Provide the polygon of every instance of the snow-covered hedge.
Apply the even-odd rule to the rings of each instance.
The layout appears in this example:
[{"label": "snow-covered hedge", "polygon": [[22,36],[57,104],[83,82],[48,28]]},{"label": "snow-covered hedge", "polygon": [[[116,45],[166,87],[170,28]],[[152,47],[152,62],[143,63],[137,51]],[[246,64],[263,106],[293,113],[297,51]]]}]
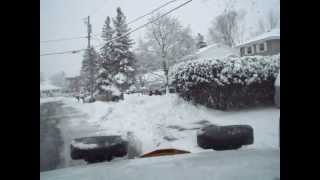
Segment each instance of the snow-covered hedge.
[{"label": "snow-covered hedge", "polygon": [[274,81],[276,78],[280,68],[280,53],[279,55],[269,56],[256,56],[234,57],[228,57],[224,59],[198,59],[178,64],[173,69],[173,84],[175,84],[179,95],[185,99],[211,107],[219,109],[228,109],[260,104],[267,104],[272,102],[274,95]]}]

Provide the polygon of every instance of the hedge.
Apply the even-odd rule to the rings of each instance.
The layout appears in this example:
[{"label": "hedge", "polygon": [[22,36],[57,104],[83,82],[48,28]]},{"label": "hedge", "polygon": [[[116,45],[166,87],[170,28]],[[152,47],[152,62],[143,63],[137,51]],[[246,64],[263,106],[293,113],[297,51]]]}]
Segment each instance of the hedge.
[{"label": "hedge", "polygon": [[173,79],[173,83],[176,87],[177,93],[186,100],[191,101],[197,104],[202,104],[208,107],[222,110],[260,105],[272,104],[274,99],[274,82],[279,71],[280,67],[280,54],[272,56],[256,56],[234,57],[228,57],[224,59],[198,59],[177,64],[174,68],[172,75]]}]

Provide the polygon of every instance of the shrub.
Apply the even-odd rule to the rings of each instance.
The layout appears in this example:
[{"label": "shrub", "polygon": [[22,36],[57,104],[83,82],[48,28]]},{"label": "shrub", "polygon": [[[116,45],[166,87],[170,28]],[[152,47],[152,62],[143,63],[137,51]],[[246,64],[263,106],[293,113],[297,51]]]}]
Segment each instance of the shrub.
[{"label": "shrub", "polygon": [[198,59],[178,64],[174,67],[173,78],[173,83],[176,87],[178,94],[186,100],[191,101],[197,104],[202,104],[213,108],[225,110],[225,109],[246,107],[256,105],[263,105],[273,103],[274,95],[274,87],[273,85],[280,67],[280,55],[276,55],[272,56],[256,56],[234,57],[228,57],[224,59]]}]

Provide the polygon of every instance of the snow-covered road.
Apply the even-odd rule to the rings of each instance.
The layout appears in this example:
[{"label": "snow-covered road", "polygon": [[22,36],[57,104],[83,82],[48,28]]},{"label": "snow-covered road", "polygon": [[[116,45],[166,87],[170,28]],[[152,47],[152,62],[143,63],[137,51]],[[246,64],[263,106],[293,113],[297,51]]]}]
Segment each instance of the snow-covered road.
[{"label": "snow-covered road", "polygon": [[67,167],[77,165],[86,164],[84,161],[80,160],[75,161],[70,158],[70,147],[71,141],[75,138],[86,136],[89,136],[97,132],[98,127],[88,123],[86,120],[89,116],[69,106],[66,108],[63,99],[65,98],[48,98],[40,103],[40,171],[44,171]]},{"label": "snow-covered road", "polygon": [[254,129],[254,144],[243,148],[278,148],[279,120],[280,110],[274,107],[255,108],[237,111],[222,111],[211,109],[201,106],[196,106],[183,100],[174,94],[166,96],[149,96],[133,94],[131,95],[126,95],[124,101],[116,102],[98,102],[87,104],[78,103],[73,99],[67,98],[63,101],[66,105],[75,109],[88,115],[86,122],[99,128],[95,135],[108,135],[112,134],[125,136],[128,131],[133,132],[142,143],[142,152],[144,153],[152,151],[159,148],[175,148],[187,150],[193,152],[199,152],[204,151],[196,144],[196,130],[208,124],[228,125],[237,124],[246,124],[251,125]]},{"label": "snow-covered road", "polygon": [[237,111],[222,111],[210,109],[202,106],[196,106],[181,99],[173,94],[166,96],[148,96],[131,94],[133,95],[126,95],[124,101],[116,102],[98,102],[82,104],[78,102],[73,98],[49,98],[40,100],[40,104],[47,102],[61,101],[63,110],[57,114],[61,119],[58,126],[61,132],[61,135],[64,142],[61,155],[63,162],[59,167],[66,167],[85,163],[82,161],[74,161],[70,160],[69,147],[72,139],[75,138],[93,135],[121,135],[125,137],[128,131],[132,132],[141,144],[142,153],[146,153],[161,148],[173,148],[185,150],[195,153],[206,151],[197,146],[196,137],[196,133],[197,129],[209,124],[227,125],[236,124],[247,124],[252,126],[254,130],[254,144],[240,148],[243,149],[277,149],[279,137],[279,122],[280,110],[274,107],[255,108]]}]

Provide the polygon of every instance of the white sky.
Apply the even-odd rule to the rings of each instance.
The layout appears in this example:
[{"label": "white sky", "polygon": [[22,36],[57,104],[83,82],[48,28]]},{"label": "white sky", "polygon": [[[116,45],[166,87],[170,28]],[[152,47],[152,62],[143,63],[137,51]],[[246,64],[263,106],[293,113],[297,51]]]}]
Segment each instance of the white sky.
[{"label": "white sky", "polygon": [[[106,16],[114,17],[116,14],[116,8],[120,6],[129,21],[148,12],[170,0],[40,0],[40,41],[55,39],[83,36],[87,35],[86,26],[83,19],[90,15],[93,33],[100,38],[101,30]],[[181,21],[184,26],[190,26],[193,34],[200,33],[206,35],[211,24],[212,19],[223,11],[226,0],[193,0],[192,2],[172,13],[171,15],[176,17]],[[82,53],[76,54],[66,54],[50,56],[40,56],[40,71],[44,73],[47,78],[56,72],[63,71],[69,76],[74,76],[79,74],[82,58]],[[279,12],[280,0],[236,0],[236,9],[242,9],[247,11],[246,21],[247,29],[247,33],[253,31],[257,24],[257,20],[263,16],[271,9],[275,9]],[[46,43],[40,43],[40,53],[55,52],[85,48],[87,45],[87,39],[78,39],[76,40]],[[143,29],[132,34],[131,37],[136,41],[139,37],[143,38]],[[147,22],[147,17],[129,26],[132,28],[132,29]],[[161,12],[172,8],[188,0],[178,0],[177,2],[170,5]],[[94,38],[91,43],[96,46],[102,42]]]}]

